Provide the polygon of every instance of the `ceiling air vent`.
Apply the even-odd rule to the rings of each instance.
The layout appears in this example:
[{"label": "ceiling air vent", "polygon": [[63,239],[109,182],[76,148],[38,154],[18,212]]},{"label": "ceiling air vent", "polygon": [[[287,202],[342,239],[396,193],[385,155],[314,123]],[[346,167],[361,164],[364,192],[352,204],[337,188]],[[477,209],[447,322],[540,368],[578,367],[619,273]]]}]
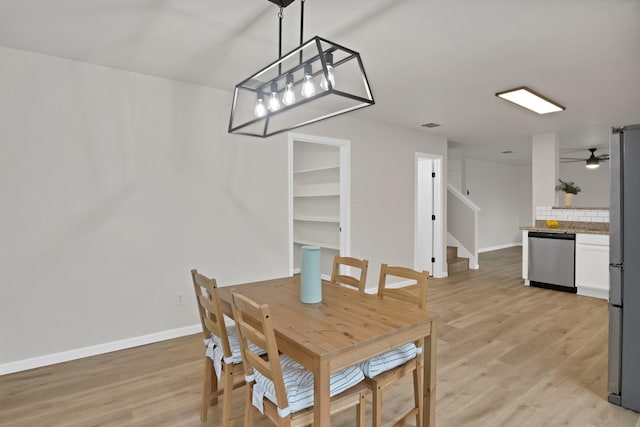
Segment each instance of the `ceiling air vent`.
[{"label": "ceiling air vent", "polygon": [[426,123],[421,125],[422,127],[431,128],[439,127],[441,125],[436,123],[430,122],[431,123]]}]

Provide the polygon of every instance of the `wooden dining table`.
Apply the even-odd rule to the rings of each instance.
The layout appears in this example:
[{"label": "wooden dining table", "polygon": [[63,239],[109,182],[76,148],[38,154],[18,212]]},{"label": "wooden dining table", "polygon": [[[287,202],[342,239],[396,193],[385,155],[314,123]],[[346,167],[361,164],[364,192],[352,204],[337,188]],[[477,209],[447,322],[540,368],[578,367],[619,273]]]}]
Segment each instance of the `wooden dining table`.
[{"label": "wooden dining table", "polygon": [[383,298],[322,281],[322,302],[315,304],[305,304],[300,301],[300,275],[257,282],[220,287],[219,292],[224,313],[232,318],[231,291],[243,294],[259,303],[269,305],[279,350],[314,373],[314,426],[330,426],[330,407],[329,382],[331,374],[406,343],[420,340],[424,341],[423,386],[423,422],[425,427],[433,427],[435,423],[436,349],[437,335],[437,316],[433,313],[421,310],[416,306],[405,302]]}]

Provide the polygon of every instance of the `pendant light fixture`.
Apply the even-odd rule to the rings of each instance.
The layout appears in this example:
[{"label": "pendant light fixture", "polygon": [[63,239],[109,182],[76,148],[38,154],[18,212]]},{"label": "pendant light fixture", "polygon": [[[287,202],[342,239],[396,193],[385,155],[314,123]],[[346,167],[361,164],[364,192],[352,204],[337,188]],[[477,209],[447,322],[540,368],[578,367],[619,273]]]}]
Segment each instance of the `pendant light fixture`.
[{"label": "pendant light fixture", "polygon": [[229,128],[230,133],[262,137],[267,137],[375,104],[359,53],[320,37],[316,36],[303,43],[304,9],[305,0],[301,0],[300,46],[282,56],[282,31],[283,9],[295,0],[268,0],[279,6],[279,51],[277,60],[236,85],[234,92]]}]

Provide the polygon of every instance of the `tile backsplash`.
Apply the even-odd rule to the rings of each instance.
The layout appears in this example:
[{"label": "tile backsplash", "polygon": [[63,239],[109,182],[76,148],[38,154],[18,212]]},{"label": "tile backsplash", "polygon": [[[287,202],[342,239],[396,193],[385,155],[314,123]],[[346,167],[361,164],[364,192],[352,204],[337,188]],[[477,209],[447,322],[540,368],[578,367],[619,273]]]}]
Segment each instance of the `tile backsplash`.
[{"label": "tile backsplash", "polygon": [[567,208],[545,207],[536,207],[535,220],[551,220],[577,222],[606,223],[609,223],[609,209],[601,208]]}]

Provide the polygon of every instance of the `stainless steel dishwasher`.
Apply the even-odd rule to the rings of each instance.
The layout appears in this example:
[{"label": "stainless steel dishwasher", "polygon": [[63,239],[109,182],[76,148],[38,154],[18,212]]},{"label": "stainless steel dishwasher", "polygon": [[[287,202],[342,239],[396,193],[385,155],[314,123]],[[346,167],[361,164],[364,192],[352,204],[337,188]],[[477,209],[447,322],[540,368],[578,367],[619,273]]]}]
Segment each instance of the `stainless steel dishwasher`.
[{"label": "stainless steel dishwasher", "polygon": [[540,287],[568,292],[576,293],[575,280],[575,233],[536,232],[528,232],[528,276],[531,286]]}]

